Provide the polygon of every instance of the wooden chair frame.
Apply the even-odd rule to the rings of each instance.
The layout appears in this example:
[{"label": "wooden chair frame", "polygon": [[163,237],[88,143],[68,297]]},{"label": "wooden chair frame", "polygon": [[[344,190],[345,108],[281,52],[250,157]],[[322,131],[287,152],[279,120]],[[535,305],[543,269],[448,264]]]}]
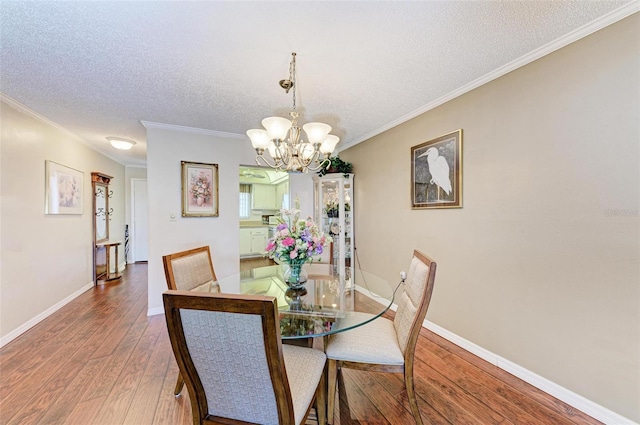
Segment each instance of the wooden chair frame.
[{"label": "wooden chair frame", "polygon": [[414,250],[413,256],[417,258],[428,266],[429,270],[426,283],[422,296],[422,300],[411,326],[404,355],[404,365],[392,365],[374,364],[327,359],[328,365],[328,411],[327,415],[329,424],[333,423],[333,415],[335,407],[335,400],[338,369],[344,368],[374,372],[397,373],[403,373],[405,385],[411,410],[417,425],[423,425],[416,397],[413,375],[415,349],[419,334],[429,306],[435,281],[436,263],[430,258],[419,251]]},{"label": "wooden chair frame", "polygon": [[164,269],[168,287],[171,290],[177,290],[175,278],[174,274],[173,269],[172,261],[179,258],[198,254],[202,252],[206,252],[209,260],[210,269],[213,280],[216,281],[217,279],[213,266],[209,246],[203,246],[197,248],[166,255],[162,257],[164,266]]},{"label": "wooden chair frame", "polygon": [[[249,424],[246,422],[210,415],[206,395],[202,383],[189,353],[181,320],[180,309],[190,309],[259,315],[262,320],[263,337],[267,360],[274,391],[280,425],[295,425],[293,403],[285,368],[279,325],[277,303],[274,297],[255,295],[243,295],[219,293],[200,293],[170,290],[163,294],[165,314],[172,347],[180,370],[190,395],[194,424]],[[324,372],[314,397],[316,404],[319,423],[324,424],[326,420],[326,380]],[[305,420],[313,405],[313,399],[305,413]]]},{"label": "wooden chair frame", "polygon": [[[213,282],[217,280],[213,266],[209,246],[203,246],[197,248],[166,255],[162,257],[167,285],[169,290],[177,290],[177,288],[173,266],[173,261],[180,258],[199,254],[206,251]],[[179,396],[184,386],[184,381],[181,374],[179,372],[174,390],[174,395]]]}]

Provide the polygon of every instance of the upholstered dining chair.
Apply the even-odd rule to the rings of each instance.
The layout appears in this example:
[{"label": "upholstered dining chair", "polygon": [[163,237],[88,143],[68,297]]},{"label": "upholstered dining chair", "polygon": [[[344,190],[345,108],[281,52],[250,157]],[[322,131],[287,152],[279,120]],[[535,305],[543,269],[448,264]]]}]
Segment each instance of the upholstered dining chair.
[{"label": "upholstered dining chair", "polygon": [[163,256],[163,262],[168,289],[179,290],[193,290],[199,287],[210,292],[219,292],[219,287],[211,258],[209,246],[200,247]]},{"label": "upholstered dining chair", "polygon": [[[203,290],[207,292],[220,292],[220,288],[216,277],[211,258],[209,246],[200,247],[167,255],[163,256],[163,261],[168,290]],[[184,385],[182,377],[179,373],[174,391],[174,395],[178,396],[181,392]]]},{"label": "upholstered dining chair", "polygon": [[[429,305],[435,281],[436,263],[421,252],[414,251],[403,290],[395,299],[398,307],[393,320],[381,317],[355,329],[336,334],[328,339],[325,349],[328,361],[328,424],[333,423],[333,416],[337,383],[337,373],[340,368],[347,368],[377,372],[403,373],[405,385],[411,410],[416,424],[422,425],[414,385],[413,374],[414,356],[417,339]],[[355,313],[360,316],[367,313]]]},{"label": "upholstered dining chair", "polygon": [[190,397],[194,424],[251,424],[296,425],[304,423],[315,399],[319,425],[326,422],[326,382],[324,373],[326,357],[323,351],[281,344],[277,299],[269,296],[183,291],[167,291],[163,295],[165,313],[171,345]]}]

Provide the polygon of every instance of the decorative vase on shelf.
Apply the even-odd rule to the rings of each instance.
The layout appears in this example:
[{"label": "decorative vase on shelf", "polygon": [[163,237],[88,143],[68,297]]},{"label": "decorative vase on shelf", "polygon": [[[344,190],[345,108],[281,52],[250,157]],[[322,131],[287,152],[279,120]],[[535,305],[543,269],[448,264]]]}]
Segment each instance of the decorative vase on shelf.
[{"label": "decorative vase on shelf", "polygon": [[327,216],[331,218],[335,218],[339,217],[339,210],[336,208],[330,208],[332,209],[327,209],[326,214],[327,212]]},{"label": "decorative vase on shelf", "polygon": [[290,266],[285,270],[284,275],[284,279],[286,284],[292,289],[298,289],[303,288],[306,283],[308,279],[308,275],[306,271],[303,267],[304,263],[295,263],[287,265]]}]

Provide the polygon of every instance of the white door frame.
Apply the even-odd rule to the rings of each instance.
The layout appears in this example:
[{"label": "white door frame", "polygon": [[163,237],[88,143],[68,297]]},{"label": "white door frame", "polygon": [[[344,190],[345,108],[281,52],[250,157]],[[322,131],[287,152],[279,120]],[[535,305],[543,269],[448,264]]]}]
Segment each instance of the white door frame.
[{"label": "white door frame", "polygon": [[131,178],[131,201],[130,199],[131,210],[129,236],[130,245],[129,248],[129,254],[126,259],[126,262],[130,264],[135,263],[134,259],[135,247],[136,242],[134,237],[135,233],[135,183],[141,181],[147,181],[147,178]]}]

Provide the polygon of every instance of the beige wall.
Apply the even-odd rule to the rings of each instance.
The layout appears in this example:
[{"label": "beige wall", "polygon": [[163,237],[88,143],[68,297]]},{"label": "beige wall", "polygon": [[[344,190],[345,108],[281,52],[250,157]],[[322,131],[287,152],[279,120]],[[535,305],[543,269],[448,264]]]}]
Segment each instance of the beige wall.
[{"label": "beige wall", "polygon": [[[147,127],[147,180],[149,212],[148,223],[149,230],[148,293],[148,314],[163,314],[161,293],[167,289],[162,262],[162,255],[206,245],[210,246],[213,263],[218,279],[239,273],[239,165],[254,162],[255,153],[245,138],[230,138],[196,132]],[[181,217],[181,161],[212,163],[219,164],[219,217]],[[176,216],[175,222],[169,219],[172,214]]]},{"label": "beige wall", "polygon": [[[99,171],[114,177],[109,187],[114,192],[109,205],[115,210],[110,223],[110,240],[124,240],[124,166],[92,150],[61,129],[27,112],[18,105],[17,109],[3,101],[0,105],[1,196],[0,305],[0,337],[4,343],[15,337],[17,332],[59,303],[84,288],[93,281],[92,234],[92,200],[91,171]],[[50,160],[83,172],[84,198],[82,215],[44,215],[45,183],[45,160]]]},{"label": "beige wall", "polygon": [[[399,271],[407,268],[413,248],[420,249],[438,261],[436,285],[427,320],[634,421],[640,421],[640,161],[640,86],[640,16],[634,15],[339,154],[344,159],[354,163],[357,213],[356,228],[357,251],[362,266],[396,282]],[[460,128],[464,129],[463,208],[450,210],[410,210],[410,147]]]}]

